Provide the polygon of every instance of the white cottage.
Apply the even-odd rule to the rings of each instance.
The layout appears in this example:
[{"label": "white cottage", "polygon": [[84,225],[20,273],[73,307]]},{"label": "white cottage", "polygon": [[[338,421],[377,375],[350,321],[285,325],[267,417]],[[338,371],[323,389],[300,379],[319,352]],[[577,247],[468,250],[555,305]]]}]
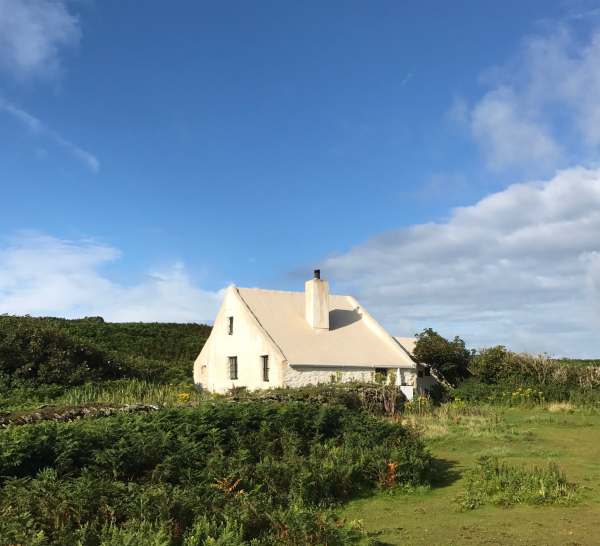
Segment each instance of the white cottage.
[{"label": "white cottage", "polygon": [[232,286],[228,288],[211,333],[194,364],[194,380],[197,385],[214,392],[224,392],[235,386],[243,386],[253,390],[286,386],[293,387],[328,382],[334,378],[341,381],[371,381],[375,373],[387,374],[391,370],[396,371],[397,381],[409,399],[417,386],[417,366],[408,349],[398,340],[407,338],[393,338],[352,296],[330,295],[328,282],[320,278],[320,270],[315,270],[313,279],[306,282],[304,292],[276,291]]}]

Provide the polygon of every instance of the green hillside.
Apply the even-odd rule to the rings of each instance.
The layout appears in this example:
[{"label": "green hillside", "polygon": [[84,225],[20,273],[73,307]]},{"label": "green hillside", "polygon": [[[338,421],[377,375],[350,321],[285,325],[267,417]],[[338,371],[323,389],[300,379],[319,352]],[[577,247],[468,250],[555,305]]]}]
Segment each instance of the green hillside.
[{"label": "green hillside", "polygon": [[192,324],[151,323],[109,323],[98,317],[73,320],[46,317],[42,318],[7,316],[0,316],[0,374],[15,379],[30,380],[40,384],[56,383],[75,385],[91,380],[134,378],[156,382],[191,381],[193,362],[211,331],[211,326]]}]

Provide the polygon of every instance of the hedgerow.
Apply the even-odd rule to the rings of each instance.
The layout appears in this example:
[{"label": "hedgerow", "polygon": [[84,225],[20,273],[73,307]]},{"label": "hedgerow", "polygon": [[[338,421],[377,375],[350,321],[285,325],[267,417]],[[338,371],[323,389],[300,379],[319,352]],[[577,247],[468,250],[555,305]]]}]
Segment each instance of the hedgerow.
[{"label": "hedgerow", "polygon": [[197,408],[165,410],[145,415],[124,415],[67,423],[48,422],[0,431],[0,536],[12,537],[13,543],[66,544],[125,544],[125,537],[153,537],[164,536],[163,544],[268,544],[347,544],[362,537],[356,526],[341,523],[327,508],[363,491],[403,484],[419,485],[426,481],[430,458],[419,440],[405,427],[338,406],[297,403],[243,402],[206,403]]}]

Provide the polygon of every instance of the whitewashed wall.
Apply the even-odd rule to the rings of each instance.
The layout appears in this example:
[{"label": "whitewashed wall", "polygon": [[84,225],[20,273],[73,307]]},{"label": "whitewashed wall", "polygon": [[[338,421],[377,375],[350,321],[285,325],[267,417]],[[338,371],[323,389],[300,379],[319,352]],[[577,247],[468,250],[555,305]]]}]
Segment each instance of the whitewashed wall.
[{"label": "whitewashed wall", "polygon": [[[282,359],[276,348],[256,323],[234,288],[229,288],[227,292],[221,308],[216,319],[210,336],[194,364],[194,382],[201,387],[214,392],[225,392],[234,386],[244,386],[252,390],[283,386],[282,367]],[[229,356],[238,356],[238,379],[232,381],[229,377]],[[269,382],[263,382],[262,355],[269,355]],[[229,316],[234,316],[234,327],[232,336],[228,334],[228,320]]]},{"label": "whitewashed wall", "polygon": [[[331,382],[332,376],[341,382],[356,381],[372,381],[374,373],[373,368],[300,366],[293,367],[284,362],[283,356],[279,349],[263,331],[233,286],[227,290],[223,303],[215,320],[211,334],[194,364],[194,383],[210,391],[223,393],[235,386],[244,386],[251,390],[285,386],[294,387]],[[406,386],[404,394],[412,393],[412,387],[416,386],[416,370],[396,369],[397,377],[397,384]],[[229,374],[229,356],[238,356],[238,380],[231,380]],[[269,382],[263,382],[262,355],[269,355]],[[228,320],[230,316],[234,317],[233,335],[228,334]]]},{"label": "whitewashed wall", "polygon": [[[312,384],[327,383],[331,382],[333,377],[334,379],[341,382],[358,381],[368,382],[373,380],[374,374],[373,368],[351,368],[347,367],[333,368],[329,368],[314,366],[301,366],[303,367],[283,366],[283,385],[291,387],[298,387]],[[415,386],[416,375],[414,371],[410,370],[396,369],[398,385]],[[412,391],[406,389],[407,393]]]}]

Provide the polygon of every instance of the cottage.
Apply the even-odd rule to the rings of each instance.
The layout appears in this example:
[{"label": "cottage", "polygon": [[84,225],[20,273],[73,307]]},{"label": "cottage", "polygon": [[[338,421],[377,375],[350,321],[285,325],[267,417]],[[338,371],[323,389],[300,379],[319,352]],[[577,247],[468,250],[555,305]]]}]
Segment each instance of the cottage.
[{"label": "cottage", "polygon": [[212,332],[194,364],[194,380],[197,385],[214,392],[224,392],[235,386],[243,386],[253,390],[285,386],[294,387],[333,381],[371,381],[375,373],[387,374],[393,369],[404,393],[410,400],[417,386],[422,370],[411,357],[411,338],[393,338],[352,296],[330,295],[328,282],[320,278],[320,270],[315,270],[313,279],[306,282],[304,292],[277,291],[230,286],[215,320]]}]

